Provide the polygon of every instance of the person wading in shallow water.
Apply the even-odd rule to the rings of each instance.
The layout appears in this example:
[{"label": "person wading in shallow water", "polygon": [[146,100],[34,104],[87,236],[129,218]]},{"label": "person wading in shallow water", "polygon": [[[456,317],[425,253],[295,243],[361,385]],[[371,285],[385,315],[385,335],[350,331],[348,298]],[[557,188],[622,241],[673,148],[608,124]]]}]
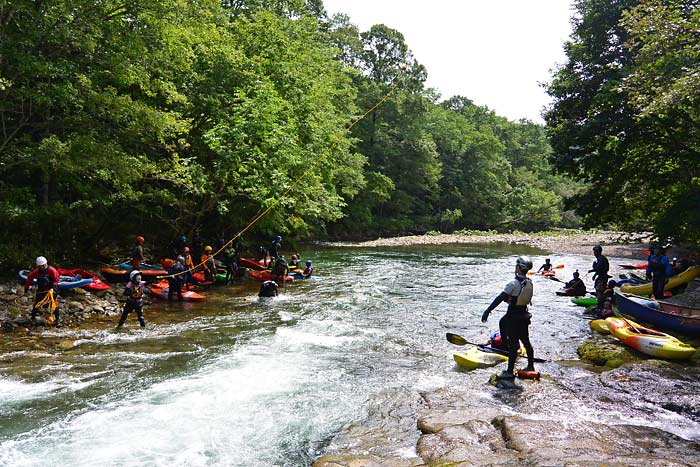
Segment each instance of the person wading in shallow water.
[{"label": "person wading in shallow water", "polygon": [[57,293],[58,287],[59,275],[57,271],[54,267],[48,265],[47,258],[40,256],[36,258],[36,267],[28,276],[24,286],[24,293],[25,295],[36,278],[37,284],[37,289],[33,306],[30,317],[33,320],[40,316],[42,308],[47,307],[49,310],[48,324],[53,324],[57,327],[60,327],[60,313],[58,305]]},{"label": "person wading in shallow water", "polygon": [[503,291],[496,297],[482,315],[481,321],[486,322],[491,311],[504,301],[508,303],[507,313],[499,320],[499,327],[501,338],[507,340],[508,356],[508,367],[498,377],[502,379],[515,379],[514,369],[520,343],[521,341],[527,353],[528,361],[526,371],[534,371],[534,351],[529,339],[529,327],[532,315],[528,312],[528,306],[531,302],[533,294],[533,285],[531,280],[527,278],[527,273],[532,267],[532,261],[526,256],[517,257],[515,271],[515,278],[505,286]]},{"label": "person wading in shallow water", "polygon": [[604,292],[606,288],[608,280],[611,276],[608,275],[609,265],[608,259],[602,254],[602,247],[599,245],[595,245],[593,249],[595,260],[592,265],[592,268],[587,273],[594,272],[593,278],[597,299],[597,312],[601,314],[604,309],[604,303],[605,301]]},{"label": "person wading in shallow water", "polygon": [[141,328],[145,328],[145,322],[143,314],[143,294],[145,282],[141,280],[141,272],[137,270],[133,270],[130,274],[130,282],[127,284],[123,293],[127,298],[124,308],[117,327],[120,328],[125,322],[128,315],[131,311],[135,311]]}]

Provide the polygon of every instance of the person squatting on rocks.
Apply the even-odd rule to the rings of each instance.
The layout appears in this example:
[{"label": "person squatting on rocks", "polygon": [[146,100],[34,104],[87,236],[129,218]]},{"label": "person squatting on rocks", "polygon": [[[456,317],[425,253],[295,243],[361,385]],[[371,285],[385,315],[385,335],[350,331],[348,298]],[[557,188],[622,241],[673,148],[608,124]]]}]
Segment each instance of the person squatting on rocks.
[{"label": "person squatting on rocks", "polygon": [[24,293],[25,295],[36,278],[37,289],[32,310],[30,316],[32,320],[40,316],[42,308],[47,307],[49,311],[49,315],[46,322],[60,328],[60,314],[57,295],[59,276],[57,270],[53,267],[48,265],[47,258],[40,256],[36,258],[36,267],[28,276],[24,286]]},{"label": "person squatting on rocks", "polygon": [[604,294],[608,281],[611,276],[608,275],[609,265],[608,259],[602,254],[602,247],[599,245],[594,245],[593,250],[596,260],[592,263],[592,268],[587,273],[594,272],[593,277],[597,300],[597,311],[601,313],[604,308],[605,297]]},{"label": "person squatting on rocks", "polygon": [[131,311],[135,311],[141,328],[145,328],[145,322],[143,314],[143,294],[145,282],[141,280],[141,272],[137,270],[133,270],[130,274],[130,280],[127,284],[123,293],[127,298],[124,308],[117,327],[120,328],[125,322],[128,315]]},{"label": "person squatting on rocks", "polygon": [[527,257],[521,256],[516,259],[515,278],[505,286],[503,291],[496,297],[482,315],[481,321],[486,322],[491,311],[504,301],[508,303],[507,313],[499,320],[499,330],[502,339],[506,339],[508,350],[508,367],[498,377],[502,379],[515,379],[514,369],[520,343],[521,341],[527,353],[528,361],[526,371],[534,371],[534,351],[529,339],[529,327],[531,320],[531,315],[528,311],[528,306],[531,302],[533,294],[533,285],[531,280],[527,278],[527,273],[532,267],[532,261]]}]

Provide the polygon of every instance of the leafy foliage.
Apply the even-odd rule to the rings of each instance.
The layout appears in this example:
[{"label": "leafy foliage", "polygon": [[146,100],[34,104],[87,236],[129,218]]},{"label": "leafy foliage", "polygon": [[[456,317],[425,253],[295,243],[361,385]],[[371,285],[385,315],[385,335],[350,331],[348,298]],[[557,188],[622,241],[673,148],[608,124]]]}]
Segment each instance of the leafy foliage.
[{"label": "leafy foliage", "polygon": [[623,1],[581,0],[576,3],[579,13],[572,40],[566,47],[568,62],[557,71],[547,90],[556,100],[545,116],[554,152],[553,161],[559,169],[587,183],[588,189],[571,199],[589,225],[612,224],[630,228],[654,230],[659,237],[700,241],[700,219],[697,208],[700,197],[700,155],[698,151],[698,92],[700,64],[698,1]]}]

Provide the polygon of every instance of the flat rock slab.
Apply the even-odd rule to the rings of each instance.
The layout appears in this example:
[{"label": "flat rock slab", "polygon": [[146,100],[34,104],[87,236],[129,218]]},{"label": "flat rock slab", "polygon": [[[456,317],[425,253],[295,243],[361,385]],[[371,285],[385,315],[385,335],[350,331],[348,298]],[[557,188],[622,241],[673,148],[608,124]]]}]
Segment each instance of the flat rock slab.
[{"label": "flat rock slab", "polygon": [[[461,425],[447,426],[438,432],[424,434],[418,442],[418,453],[427,464],[452,463],[465,466],[602,466],[684,466],[696,466],[700,457],[700,443],[693,442],[654,428],[629,425],[612,426],[588,422],[576,422],[566,423],[548,420],[533,420],[518,416],[500,416],[487,423],[482,420],[466,420]],[[454,413],[449,418],[454,422]],[[439,422],[432,420],[432,426]]]}]

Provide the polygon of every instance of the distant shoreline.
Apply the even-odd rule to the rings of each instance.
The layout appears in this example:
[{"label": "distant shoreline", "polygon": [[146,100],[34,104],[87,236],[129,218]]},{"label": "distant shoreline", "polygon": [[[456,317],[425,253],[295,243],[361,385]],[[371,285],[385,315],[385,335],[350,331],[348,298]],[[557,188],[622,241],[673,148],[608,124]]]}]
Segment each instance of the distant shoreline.
[{"label": "distant shoreline", "polygon": [[381,238],[369,241],[357,242],[331,242],[330,244],[336,246],[361,247],[369,248],[399,246],[424,245],[459,244],[497,243],[529,246],[542,249],[554,253],[560,253],[586,255],[592,255],[592,246],[599,244],[603,246],[603,254],[607,256],[643,260],[647,260],[647,255],[642,252],[649,247],[648,234],[633,234],[617,231],[597,231],[593,232],[579,231],[564,231],[558,232],[499,234],[494,234],[486,232],[465,235],[459,234],[418,235],[388,238]]}]

